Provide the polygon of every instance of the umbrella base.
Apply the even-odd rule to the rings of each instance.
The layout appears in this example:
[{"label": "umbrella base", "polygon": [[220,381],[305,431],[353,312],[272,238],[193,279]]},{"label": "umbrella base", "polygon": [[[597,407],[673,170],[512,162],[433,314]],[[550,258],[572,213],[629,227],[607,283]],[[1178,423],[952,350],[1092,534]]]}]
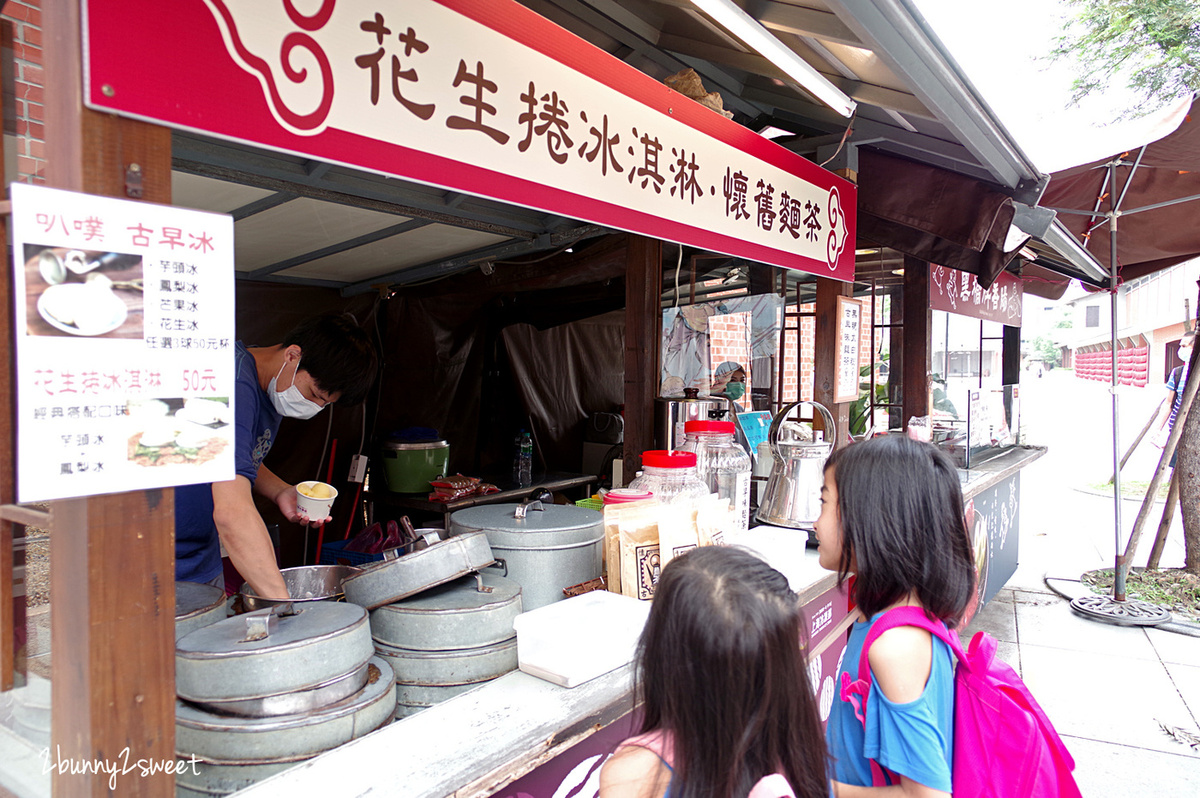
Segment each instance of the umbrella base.
[{"label": "umbrella base", "polygon": [[1091,620],[1123,626],[1155,626],[1169,621],[1173,618],[1170,613],[1159,606],[1138,600],[1118,601],[1111,596],[1092,595],[1079,597],[1071,601],[1071,608],[1075,613]]}]

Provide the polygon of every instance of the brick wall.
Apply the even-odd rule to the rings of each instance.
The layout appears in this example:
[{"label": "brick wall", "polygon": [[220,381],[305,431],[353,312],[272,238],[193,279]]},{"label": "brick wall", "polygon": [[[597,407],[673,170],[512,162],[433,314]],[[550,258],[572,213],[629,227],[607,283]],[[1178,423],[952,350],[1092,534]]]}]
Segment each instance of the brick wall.
[{"label": "brick wall", "polygon": [[9,179],[40,184],[45,183],[44,120],[44,77],[42,44],[43,40],[41,0],[27,0],[20,2],[9,0],[0,9],[0,14],[13,26],[15,68],[13,108],[6,112],[15,114],[15,127],[6,124],[6,132],[15,133],[17,175],[9,175]]}]

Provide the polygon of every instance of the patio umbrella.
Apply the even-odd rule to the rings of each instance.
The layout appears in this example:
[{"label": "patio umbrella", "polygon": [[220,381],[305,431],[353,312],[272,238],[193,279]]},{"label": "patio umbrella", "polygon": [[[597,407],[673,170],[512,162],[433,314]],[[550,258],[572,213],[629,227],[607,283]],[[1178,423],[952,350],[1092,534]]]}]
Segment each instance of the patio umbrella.
[{"label": "patio umbrella", "polygon": [[1125,599],[1126,564],[1122,564],[1120,483],[1118,426],[1119,410],[1117,390],[1117,289],[1122,282],[1164,269],[1200,255],[1200,228],[1193,222],[1200,207],[1200,117],[1196,116],[1200,103],[1195,102],[1175,131],[1127,152],[1054,173],[1040,204],[1057,211],[1062,222],[1101,263],[1106,257],[1110,268],[1114,485],[1115,547],[1114,594],[1111,599],[1071,603],[1074,609],[1090,617],[1111,622],[1152,625],[1171,619],[1169,614],[1154,605]]}]

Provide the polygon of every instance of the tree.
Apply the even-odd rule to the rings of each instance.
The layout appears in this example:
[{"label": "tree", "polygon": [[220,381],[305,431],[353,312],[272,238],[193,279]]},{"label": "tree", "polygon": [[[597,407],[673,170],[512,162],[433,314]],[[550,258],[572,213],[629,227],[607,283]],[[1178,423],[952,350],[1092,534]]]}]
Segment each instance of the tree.
[{"label": "tree", "polygon": [[[1081,74],[1074,82],[1072,102],[1077,103],[1086,96],[1121,80],[1145,102],[1123,112],[1122,118],[1146,114],[1180,97],[1200,91],[1200,4],[1193,0],[1065,0],[1076,12],[1050,56],[1057,59],[1069,58],[1080,64]],[[1193,476],[1200,472],[1200,412],[1189,414],[1178,441],[1176,470],[1180,472],[1179,495],[1185,542],[1185,570],[1200,576],[1200,481]],[[1191,367],[1192,378],[1200,378],[1200,366],[1194,350]]]},{"label": "tree", "polygon": [[1175,99],[1200,90],[1200,5],[1194,0],[1065,0],[1076,13],[1067,23],[1051,54],[1052,59],[1069,59],[1079,64],[1080,74],[1074,81],[1071,101],[1076,104],[1090,94],[1122,82],[1139,97],[1146,100],[1124,111],[1120,118],[1139,116],[1152,111]]}]

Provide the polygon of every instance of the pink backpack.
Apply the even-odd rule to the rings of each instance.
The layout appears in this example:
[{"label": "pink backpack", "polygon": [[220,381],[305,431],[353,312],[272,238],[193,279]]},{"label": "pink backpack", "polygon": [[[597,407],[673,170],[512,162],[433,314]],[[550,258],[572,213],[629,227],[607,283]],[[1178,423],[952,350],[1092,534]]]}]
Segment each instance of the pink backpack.
[{"label": "pink backpack", "polygon": [[[1075,763],[1054,728],[1014,669],[995,658],[997,641],[985,632],[977,632],[965,653],[957,633],[932,620],[918,607],[901,607],[888,611],[875,622],[864,642],[859,665],[859,679],[851,684],[848,673],[843,674],[842,699],[853,702],[857,716],[864,724],[871,679],[867,653],[875,639],[890,628],[908,625],[925,629],[948,644],[958,659],[955,675],[954,736],[952,784],[954,798],[1082,798],[1071,774]],[[873,786],[886,785],[882,768],[872,760]]]}]

